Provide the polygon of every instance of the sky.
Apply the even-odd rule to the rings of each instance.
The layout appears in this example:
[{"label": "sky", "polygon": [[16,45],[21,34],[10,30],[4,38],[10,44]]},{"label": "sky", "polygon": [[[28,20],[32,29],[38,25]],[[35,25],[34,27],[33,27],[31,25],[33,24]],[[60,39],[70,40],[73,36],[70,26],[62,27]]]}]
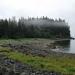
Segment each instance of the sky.
[{"label": "sky", "polygon": [[16,18],[24,17],[27,18],[28,16],[33,17],[37,17],[38,16],[39,17],[44,16],[48,16],[48,17],[56,19],[61,18],[66,20],[66,23],[67,21],[70,27],[71,33],[71,35],[75,37],[75,20],[74,22],[75,18],[75,7],[74,9],[75,5],[75,0],[0,0],[0,18],[10,18],[8,17],[12,18],[10,17],[16,16]]}]

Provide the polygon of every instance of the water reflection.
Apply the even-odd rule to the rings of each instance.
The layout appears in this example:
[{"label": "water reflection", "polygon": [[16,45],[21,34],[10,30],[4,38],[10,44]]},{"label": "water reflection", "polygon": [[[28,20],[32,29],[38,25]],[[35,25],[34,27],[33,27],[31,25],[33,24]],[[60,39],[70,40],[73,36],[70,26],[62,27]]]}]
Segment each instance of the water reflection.
[{"label": "water reflection", "polygon": [[70,52],[70,40],[63,40],[61,41],[57,41],[54,43],[55,49],[52,49],[55,51],[68,53]]},{"label": "water reflection", "polygon": [[65,47],[70,47],[70,40],[64,40],[62,41],[56,41],[55,43],[60,46]]}]

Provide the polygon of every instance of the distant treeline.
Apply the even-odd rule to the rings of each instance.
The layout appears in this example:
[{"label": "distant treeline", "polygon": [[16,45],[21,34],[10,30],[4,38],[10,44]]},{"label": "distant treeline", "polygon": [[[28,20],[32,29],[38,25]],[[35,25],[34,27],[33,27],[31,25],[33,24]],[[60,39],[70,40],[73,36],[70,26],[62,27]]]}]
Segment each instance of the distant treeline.
[{"label": "distant treeline", "polygon": [[[70,36],[70,29],[68,25],[66,25],[65,20],[61,20],[61,19],[53,21],[55,20],[51,19],[50,19],[46,17],[42,17],[44,18],[35,18],[37,19],[33,18],[29,18],[27,19],[21,18],[17,21],[16,22],[15,18],[9,19],[10,20],[4,19],[0,19],[0,38],[69,38]],[[40,20],[42,20],[41,23],[43,20],[43,24],[39,25],[40,24]],[[58,25],[58,24],[62,24],[63,23],[65,24],[61,26],[62,25]],[[38,23],[35,23],[35,19],[36,21]],[[57,23],[52,23],[52,22],[56,22]],[[45,24],[44,22],[45,20]],[[49,24],[46,24],[47,23]],[[56,25],[53,25],[54,24]]]}]

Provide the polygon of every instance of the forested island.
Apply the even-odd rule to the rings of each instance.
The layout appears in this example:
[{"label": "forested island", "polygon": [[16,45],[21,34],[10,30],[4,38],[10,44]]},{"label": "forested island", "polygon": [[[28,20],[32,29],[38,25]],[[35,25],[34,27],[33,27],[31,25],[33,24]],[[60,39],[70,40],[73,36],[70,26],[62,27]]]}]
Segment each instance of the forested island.
[{"label": "forested island", "polygon": [[11,20],[10,17],[7,21],[7,19],[0,19],[0,38],[55,38],[53,39],[58,38],[70,38],[70,28],[68,24],[69,23],[64,22],[66,21],[59,18],[57,21],[57,19],[53,20],[55,19],[51,19],[47,17],[42,16],[44,17],[40,18],[36,17],[38,18],[34,18],[28,17],[30,18],[26,19],[22,17],[18,19],[18,22],[15,18],[14,16]]}]

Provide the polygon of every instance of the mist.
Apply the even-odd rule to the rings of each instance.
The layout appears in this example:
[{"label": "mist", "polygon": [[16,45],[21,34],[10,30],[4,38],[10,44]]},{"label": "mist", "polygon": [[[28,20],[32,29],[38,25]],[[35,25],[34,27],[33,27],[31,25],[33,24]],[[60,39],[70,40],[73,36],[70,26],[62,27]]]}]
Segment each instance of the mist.
[{"label": "mist", "polygon": [[66,20],[66,23],[67,21],[69,25],[71,30],[71,36],[74,36],[75,38],[75,28],[74,30],[75,26],[74,27],[75,21],[74,22],[75,17],[75,8],[74,10],[75,4],[75,0],[0,0],[0,18],[4,18],[2,19],[7,18],[12,18],[10,17],[15,16],[17,18],[23,17],[27,18],[28,16],[33,17],[37,17],[37,16],[39,17],[43,16],[47,16],[51,18],[56,19],[61,18]]}]

